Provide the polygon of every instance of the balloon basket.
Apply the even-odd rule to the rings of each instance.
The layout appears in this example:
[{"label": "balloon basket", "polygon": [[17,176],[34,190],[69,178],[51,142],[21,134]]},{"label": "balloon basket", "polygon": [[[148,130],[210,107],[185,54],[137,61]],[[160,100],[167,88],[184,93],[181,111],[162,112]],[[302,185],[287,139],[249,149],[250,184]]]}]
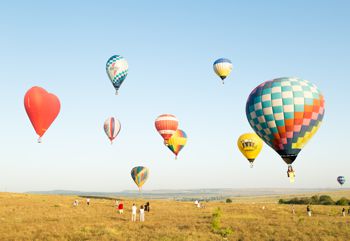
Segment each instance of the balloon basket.
[{"label": "balloon basket", "polygon": [[295,182],[295,178],[293,177],[289,177],[289,179],[290,183],[294,183]]},{"label": "balloon basket", "polygon": [[40,136],[37,141],[38,143],[42,143],[42,138]]}]

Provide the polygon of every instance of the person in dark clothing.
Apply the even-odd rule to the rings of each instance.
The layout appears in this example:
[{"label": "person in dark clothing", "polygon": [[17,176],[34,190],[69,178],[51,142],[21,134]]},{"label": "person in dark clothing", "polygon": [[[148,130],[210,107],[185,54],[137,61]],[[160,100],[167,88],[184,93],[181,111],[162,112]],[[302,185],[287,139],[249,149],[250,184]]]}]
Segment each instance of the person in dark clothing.
[{"label": "person in dark clothing", "polygon": [[145,205],[145,211],[150,212],[150,205],[148,201]]}]

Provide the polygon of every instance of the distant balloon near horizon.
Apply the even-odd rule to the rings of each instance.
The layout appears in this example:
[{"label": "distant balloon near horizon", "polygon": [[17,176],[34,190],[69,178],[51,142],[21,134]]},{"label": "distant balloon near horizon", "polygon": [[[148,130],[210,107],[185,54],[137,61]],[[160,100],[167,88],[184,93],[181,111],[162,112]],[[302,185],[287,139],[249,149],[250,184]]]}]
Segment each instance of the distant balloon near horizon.
[{"label": "distant balloon near horizon", "polygon": [[58,115],[60,111],[60,106],[61,108],[60,102],[57,96],[48,92],[42,87],[34,86],[27,91],[24,97],[24,106],[28,116],[38,136],[39,136],[38,141],[40,143],[42,137],[46,132]]},{"label": "distant balloon near horizon", "polygon": [[137,166],[133,168],[132,168],[131,172],[131,176],[137,186],[139,186],[138,187],[140,191],[142,187],[147,180],[149,175],[149,169],[147,167],[141,166]]},{"label": "distant balloon near horizon", "polygon": [[117,118],[112,117],[108,118],[107,118],[104,123],[104,130],[112,145],[114,139],[116,138],[119,133],[121,129],[121,125],[119,120]]},{"label": "distant balloon near horizon", "polygon": [[342,186],[345,182],[346,180],[344,176],[338,176],[337,179],[338,183]]},{"label": "distant balloon near horizon", "polygon": [[232,64],[231,60],[230,60],[226,58],[218,58],[213,64],[213,68],[215,72],[221,79],[223,84],[224,84],[224,79],[228,77],[231,72],[233,67]]},{"label": "distant balloon near horizon", "polygon": [[240,136],[237,141],[237,145],[240,151],[247,159],[250,163],[251,167],[253,167],[254,160],[256,159],[259,154],[261,150],[263,145],[263,141],[261,139],[257,134],[253,133],[245,133]]},{"label": "distant balloon near horizon", "polygon": [[179,123],[179,122],[175,115],[169,114],[163,114],[159,116],[158,116],[155,121],[155,126],[158,132],[162,137],[164,141],[164,145],[165,143],[167,146],[167,142],[170,138],[176,131],[178,127]]},{"label": "distant balloon near horizon", "polygon": [[187,134],[182,130],[178,129],[169,139],[167,143],[168,144],[167,147],[175,154],[175,158],[176,160],[179,153],[187,143]]},{"label": "distant balloon near horizon", "polygon": [[123,82],[126,78],[128,74],[128,64],[125,58],[124,58],[120,55],[113,55],[113,56],[109,58],[106,64],[106,71],[109,78],[112,83],[112,84],[116,91],[116,96],[118,93],[118,91]]},{"label": "distant balloon near horizon", "polygon": [[324,97],[316,86],[308,81],[298,78],[283,77],[264,82],[255,88],[249,95],[246,105],[246,116],[251,126],[263,141],[276,151],[288,165],[292,164],[301,150],[317,131],[321,124],[325,111],[324,102]]}]

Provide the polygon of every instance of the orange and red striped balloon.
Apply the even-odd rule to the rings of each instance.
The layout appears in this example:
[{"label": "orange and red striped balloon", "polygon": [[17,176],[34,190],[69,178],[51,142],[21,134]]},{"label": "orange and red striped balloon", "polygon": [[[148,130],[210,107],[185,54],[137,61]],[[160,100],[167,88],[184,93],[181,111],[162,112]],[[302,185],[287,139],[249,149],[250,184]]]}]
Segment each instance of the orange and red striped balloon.
[{"label": "orange and red striped balloon", "polygon": [[155,121],[155,126],[158,132],[162,137],[163,138],[165,143],[167,143],[167,142],[173,134],[174,134],[178,127],[178,120],[174,115],[170,114],[163,114],[159,116],[158,116],[156,120]]}]

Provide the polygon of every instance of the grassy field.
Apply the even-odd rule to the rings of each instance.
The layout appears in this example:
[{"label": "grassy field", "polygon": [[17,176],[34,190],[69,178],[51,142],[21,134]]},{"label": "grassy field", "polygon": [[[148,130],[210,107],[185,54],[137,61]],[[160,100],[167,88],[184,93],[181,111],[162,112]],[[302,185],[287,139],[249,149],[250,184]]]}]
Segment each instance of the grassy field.
[{"label": "grassy field", "polygon": [[[270,197],[254,197],[234,199],[235,203],[212,202],[204,203],[205,207],[198,209],[191,203],[162,200],[146,200],[151,202],[151,212],[146,214],[146,219],[144,223],[130,221],[132,202],[136,203],[138,207],[147,201],[124,199],[125,213],[121,215],[116,212],[113,200],[101,199],[91,199],[91,205],[87,206],[83,198],[71,196],[39,195],[0,193],[0,240],[154,240],[290,240],[350,240],[350,216],[341,217],[341,206],[312,206],[314,214],[311,218],[306,215],[306,206],[295,206],[296,214],[292,216],[291,207],[287,205],[279,205],[275,203],[278,198],[287,198],[286,196]],[[336,198],[340,196],[350,197],[350,191],[330,194]],[[73,207],[72,202],[78,198],[81,202],[78,207]],[[213,214],[218,212],[219,207],[221,211],[221,216]]]}]

